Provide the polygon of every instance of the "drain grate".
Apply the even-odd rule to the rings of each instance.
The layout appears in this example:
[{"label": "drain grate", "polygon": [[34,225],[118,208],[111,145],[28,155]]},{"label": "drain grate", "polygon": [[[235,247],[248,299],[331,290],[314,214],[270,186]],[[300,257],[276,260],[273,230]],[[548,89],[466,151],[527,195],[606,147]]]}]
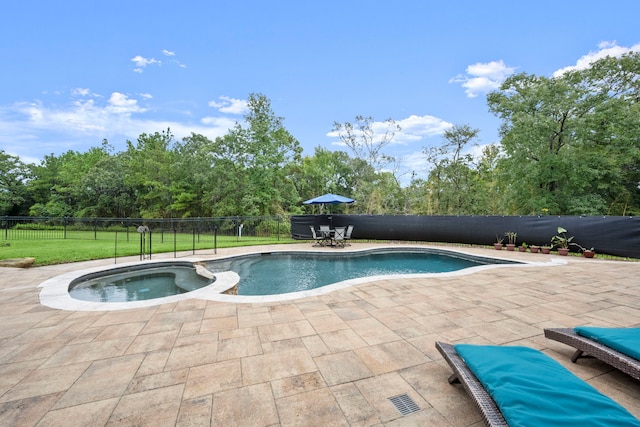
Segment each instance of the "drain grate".
[{"label": "drain grate", "polygon": [[404,416],[418,411],[420,410],[419,406],[406,394],[402,394],[394,397],[389,398],[389,399],[400,413]]}]

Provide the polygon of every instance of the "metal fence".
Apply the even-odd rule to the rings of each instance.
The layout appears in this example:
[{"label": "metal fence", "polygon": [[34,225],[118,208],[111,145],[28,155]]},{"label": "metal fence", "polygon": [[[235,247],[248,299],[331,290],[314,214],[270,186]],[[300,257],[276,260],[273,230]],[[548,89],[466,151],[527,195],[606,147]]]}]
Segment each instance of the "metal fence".
[{"label": "metal fence", "polygon": [[207,235],[213,236],[214,229],[220,236],[235,236],[239,238],[266,237],[279,239],[283,235],[289,235],[289,225],[279,216],[260,216],[253,217],[239,216],[231,217],[168,219],[116,218],[73,218],[0,216],[0,224],[3,240],[34,240],[57,239],[98,239],[105,238],[109,232],[136,232],[139,226],[147,226],[151,232],[163,235],[167,233],[190,234],[195,232],[198,236]]},{"label": "metal fence", "polygon": [[181,251],[208,248],[216,249],[219,242],[242,241],[242,244],[256,244],[262,241],[270,241],[290,238],[290,222],[279,216],[239,216],[229,217],[168,219],[118,218],[69,218],[0,216],[0,240],[7,242],[16,241],[79,240],[107,240],[114,243],[114,251],[116,255],[125,251],[130,254],[132,245],[139,245],[141,257],[150,255],[155,252]]}]

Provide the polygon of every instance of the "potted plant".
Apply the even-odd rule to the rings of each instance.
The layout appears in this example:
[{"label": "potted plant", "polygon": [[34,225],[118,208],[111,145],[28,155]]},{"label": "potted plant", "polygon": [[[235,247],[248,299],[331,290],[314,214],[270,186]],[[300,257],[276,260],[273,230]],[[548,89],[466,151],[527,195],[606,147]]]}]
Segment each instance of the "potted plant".
[{"label": "potted plant", "polygon": [[494,244],[494,248],[497,250],[502,250],[503,246],[503,238],[499,237],[496,234],[496,241]]},{"label": "potted plant", "polygon": [[578,247],[580,251],[586,259],[587,258],[592,258],[595,256],[595,252],[593,247],[588,249],[576,243],[571,243],[571,245]]},{"label": "potted plant", "polygon": [[550,239],[553,246],[557,247],[559,255],[567,255],[569,251],[569,246],[574,236],[567,237],[567,230],[559,226],[557,229],[558,234]]},{"label": "potted plant", "polygon": [[506,246],[508,251],[514,251],[516,246],[517,234],[516,232],[509,231],[504,234],[508,238],[508,242]]},{"label": "potted plant", "polygon": [[526,252],[528,247],[529,246],[525,243],[527,242],[523,242],[519,247],[519,252]]},{"label": "potted plant", "polygon": [[541,253],[545,254],[549,254],[551,250],[551,246],[543,245],[545,246],[541,246],[540,249]]},{"label": "potted plant", "polygon": [[540,246],[536,245],[530,245],[529,248],[531,253],[538,253],[540,249]]}]

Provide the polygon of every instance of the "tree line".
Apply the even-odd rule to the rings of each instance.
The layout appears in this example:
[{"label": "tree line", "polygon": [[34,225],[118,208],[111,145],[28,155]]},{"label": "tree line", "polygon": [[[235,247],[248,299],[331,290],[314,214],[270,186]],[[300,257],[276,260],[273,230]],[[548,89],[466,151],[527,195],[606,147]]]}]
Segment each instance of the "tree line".
[{"label": "tree line", "polygon": [[508,77],[499,88],[487,96],[488,109],[501,120],[499,143],[482,146],[481,153],[472,153],[479,131],[468,124],[456,124],[444,132],[440,146],[423,148],[422,153],[429,166],[426,171],[413,171],[409,185],[401,185],[400,162],[385,152],[400,127],[391,119],[384,122],[385,131],[374,130],[373,117],[357,116],[353,122],[333,123],[333,128],[345,147],[345,151],[316,147],[312,155],[303,156],[299,141],[284,128],[284,119],[273,113],[269,99],[263,94],[250,94],[244,123],[238,123],[225,135],[212,140],[196,133],[177,141],[169,130],[140,135],[136,142],[128,141],[126,150],[117,153],[108,141],[85,152],[69,151],[60,155],[48,155],[37,165],[23,163],[20,158],[0,151],[0,215],[172,218],[247,215],[285,215],[317,212],[316,208],[302,205],[301,201],[329,192],[356,198],[355,205],[335,207],[334,212],[346,209],[351,213],[437,215],[640,215],[640,53],[630,53],[617,58],[607,57],[582,70],[573,70],[551,78],[521,73]]}]

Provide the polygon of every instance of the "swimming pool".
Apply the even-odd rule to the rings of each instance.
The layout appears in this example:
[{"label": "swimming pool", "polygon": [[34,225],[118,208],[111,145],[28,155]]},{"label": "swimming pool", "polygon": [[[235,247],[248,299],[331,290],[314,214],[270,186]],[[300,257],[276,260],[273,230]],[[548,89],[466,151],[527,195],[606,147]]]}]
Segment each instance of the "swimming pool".
[{"label": "swimming pool", "polygon": [[[196,299],[232,303],[256,303],[290,301],[301,298],[316,296],[379,280],[393,280],[437,278],[471,274],[489,269],[516,267],[530,267],[564,265],[567,261],[559,257],[547,257],[537,260],[519,260],[483,256],[483,250],[445,249],[421,246],[401,245],[371,245],[367,248],[352,249],[347,251],[311,251],[302,245],[297,248],[293,245],[281,246],[273,246],[248,248],[235,254],[218,258],[214,260],[198,257],[184,258],[180,261],[159,260],[126,263],[117,267],[105,265],[79,269],[70,268],[67,272],[50,278],[38,285],[41,290],[39,295],[40,303],[48,307],[65,310],[84,311],[109,311],[148,307]],[[315,288],[271,295],[233,295],[228,292],[241,281],[239,274],[229,269],[234,261],[253,258],[268,258],[277,255],[299,255],[303,258],[309,255],[334,257],[358,257],[382,252],[427,253],[447,254],[451,257],[465,259],[479,262],[475,266],[454,271],[435,273],[429,272],[410,274],[386,273],[386,274],[346,279]],[[145,300],[118,302],[86,301],[72,298],[69,292],[71,285],[90,277],[104,276],[119,269],[133,269],[150,268],[152,264],[157,265],[185,264],[192,267],[197,264],[213,266],[214,261],[221,271],[215,271],[215,281],[199,289],[174,295]],[[295,272],[294,277],[300,278],[299,270],[292,266],[270,275],[277,278],[282,274]]]},{"label": "swimming pool", "polygon": [[72,298],[86,301],[103,302],[124,302],[148,300],[181,294],[202,288],[212,283],[214,279],[204,277],[198,274],[195,267],[190,263],[164,263],[133,267],[126,267],[118,269],[113,269],[107,272],[90,274],[73,281],[69,287],[69,293]]},{"label": "swimming pool", "polygon": [[404,250],[394,250],[370,251],[359,253],[337,254],[313,253],[314,254],[294,253],[261,254],[253,256],[238,257],[228,260],[207,262],[207,269],[214,272],[230,270],[238,273],[240,280],[238,286],[238,295],[273,295],[305,291],[352,279],[374,276],[399,275],[450,272],[482,265],[510,263],[509,261],[477,257],[434,250]]}]

